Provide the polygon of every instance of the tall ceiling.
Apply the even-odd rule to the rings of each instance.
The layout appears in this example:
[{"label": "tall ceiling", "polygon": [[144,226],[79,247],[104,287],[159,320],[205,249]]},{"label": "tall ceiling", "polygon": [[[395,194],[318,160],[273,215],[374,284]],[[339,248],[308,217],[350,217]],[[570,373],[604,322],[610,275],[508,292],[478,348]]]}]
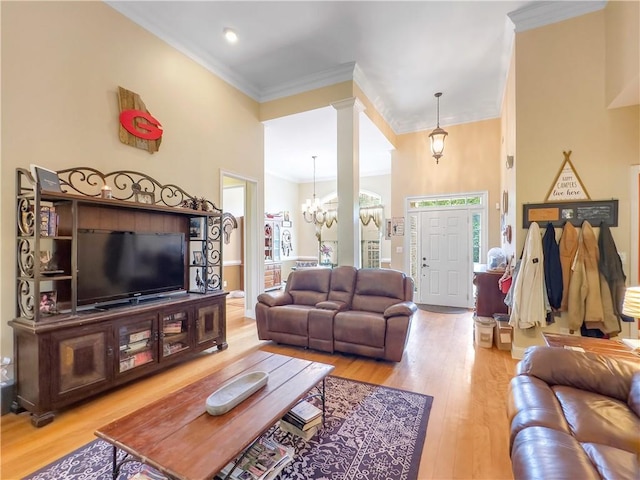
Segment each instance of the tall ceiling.
[{"label": "tall ceiling", "polygon": [[[117,1],[106,1],[109,5],[199,63],[257,101],[267,101],[347,80],[354,80],[397,134],[432,129],[436,123],[436,92],[443,92],[440,102],[440,126],[445,126],[499,117],[515,31],[536,27],[602,8],[606,2],[595,0],[582,2],[521,0],[517,1]],[[311,155],[318,155],[318,178],[335,177],[335,112],[330,108],[266,122],[265,171],[296,181],[309,181],[313,174]],[[389,172],[391,146],[363,114],[361,124],[361,176]],[[228,44],[223,37],[224,28],[232,28],[240,38],[236,44]]]}]

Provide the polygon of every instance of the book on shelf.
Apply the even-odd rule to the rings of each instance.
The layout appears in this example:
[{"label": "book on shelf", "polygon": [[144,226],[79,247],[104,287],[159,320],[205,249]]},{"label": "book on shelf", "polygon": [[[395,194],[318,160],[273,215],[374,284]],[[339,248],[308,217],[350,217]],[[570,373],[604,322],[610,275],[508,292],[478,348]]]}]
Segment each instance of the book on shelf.
[{"label": "book on shelf", "polygon": [[182,331],[182,322],[177,321],[179,322],[168,322],[164,324],[163,331],[166,334],[174,334],[181,333]]},{"label": "book on shelf", "polygon": [[[282,445],[270,438],[262,437],[250,446],[244,457],[240,456],[229,463],[222,470],[215,478],[220,479],[225,478],[231,471],[230,479],[235,480],[270,480],[276,477],[285,466],[292,461],[295,452],[292,447]],[[238,458],[241,458],[240,462],[236,465]]]},{"label": "book on shelf", "polygon": [[314,436],[315,436],[319,429],[318,425],[313,426],[307,430],[303,430],[283,419],[279,423],[279,428],[285,432],[290,433],[303,439],[306,441],[310,440]]},{"label": "book on shelf", "polygon": [[306,422],[299,419],[293,416],[289,412],[283,416],[282,420],[287,422],[303,431],[306,431],[322,423],[323,419],[322,415]]},{"label": "book on shelf", "polygon": [[293,417],[305,423],[314,420],[322,415],[322,410],[313,404],[308,401],[304,400],[294,406],[288,413]]},{"label": "book on shelf", "polygon": [[150,338],[151,334],[151,330],[143,330],[143,331],[132,333],[129,336],[129,342],[127,343],[133,343],[146,339]]},{"label": "book on shelf", "polygon": [[130,343],[126,346],[125,351],[128,353],[133,353],[144,349],[148,347],[149,343],[148,339],[144,339],[136,342]]},{"label": "book on shelf", "polygon": [[57,213],[54,206],[50,206],[42,205],[40,208],[40,235],[44,237],[47,236],[57,236],[58,222],[59,217]]}]

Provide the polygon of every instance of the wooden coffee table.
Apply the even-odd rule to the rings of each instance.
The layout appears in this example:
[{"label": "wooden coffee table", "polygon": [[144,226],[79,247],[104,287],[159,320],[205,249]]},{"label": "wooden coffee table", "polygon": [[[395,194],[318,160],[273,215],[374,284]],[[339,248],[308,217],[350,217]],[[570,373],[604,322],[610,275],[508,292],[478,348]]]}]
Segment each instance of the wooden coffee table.
[{"label": "wooden coffee table", "polygon": [[601,339],[592,337],[588,337],[549,333],[543,333],[543,337],[547,345],[553,347],[578,347],[583,349],[587,352],[635,360],[640,360],[640,355],[623,343],[617,340]]},{"label": "wooden coffee table", "polygon": [[[335,367],[329,365],[260,351],[256,351],[244,358],[186,387],[109,424],[96,430],[95,435],[114,445],[114,474],[116,466],[115,457],[118,449],[125,451],[140,461],[153,467],[174,479],[210,480],[249,445],[263,434],[314,387],[321,383],[324,402],[324,380]],[[213,416],[206,413],[205,402],[210,394],[234,377],[253,371],[265,371],[269,373],[269,378],[266,386],[224,415]]]}]

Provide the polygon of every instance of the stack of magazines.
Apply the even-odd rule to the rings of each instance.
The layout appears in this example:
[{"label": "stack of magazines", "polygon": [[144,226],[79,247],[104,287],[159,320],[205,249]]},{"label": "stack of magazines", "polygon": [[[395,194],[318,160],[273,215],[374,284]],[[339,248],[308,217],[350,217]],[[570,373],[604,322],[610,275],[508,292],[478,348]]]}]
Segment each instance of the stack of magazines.
[{"label": "stack of magazines", "polygon": [[235,480],[270,480],[276,477],[284,467],[292,461],[295,452],[293,448],[282,445],[270,438],[260,437],[248,450],[236,466],[237,459],[227,464],[221,472],[216,475],[216,479],[225,479],[231,471],[230,479]]}]

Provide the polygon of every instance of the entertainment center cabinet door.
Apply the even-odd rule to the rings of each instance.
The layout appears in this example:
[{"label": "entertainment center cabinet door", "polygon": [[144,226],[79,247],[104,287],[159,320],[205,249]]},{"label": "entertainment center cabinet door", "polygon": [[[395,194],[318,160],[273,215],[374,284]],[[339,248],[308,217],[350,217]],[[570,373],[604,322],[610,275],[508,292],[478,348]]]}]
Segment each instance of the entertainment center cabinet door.
[{"label": "entertainment center cabinet door", "polygon": [[96,325],[94,326],[62,330],[51,334],[52,382],[52,409],[74,402],[102,389],[108,385],[112,378],[114,356],[111,345],[112,331],[111,325]]},{"label": "entertainment center cabinet door", "polygon": [[175,357],[179,353],[187,351],[190,347],[190,336],[188,308],[184,308],[178,310],[162,311],[160,315],[161,358]]},{"label": "entertainment center cabinet door", "polygon": [[206,304],[200,304],[196,306],[196,342],[199,349],[212,347],[217,345],[220,350],[227,348],[225,325],[225,296],[221,294],[213,303],[209,302]]},{"label": "entertainment center cabinet door", "polygon": [[116,323],[116,333],[118,341],[118,359],[116,367],[117,374],[122,374],[131,370],[135,370],[144,365],[157,363],[157,345],[156,314],[149,314],[132,318]]}]

